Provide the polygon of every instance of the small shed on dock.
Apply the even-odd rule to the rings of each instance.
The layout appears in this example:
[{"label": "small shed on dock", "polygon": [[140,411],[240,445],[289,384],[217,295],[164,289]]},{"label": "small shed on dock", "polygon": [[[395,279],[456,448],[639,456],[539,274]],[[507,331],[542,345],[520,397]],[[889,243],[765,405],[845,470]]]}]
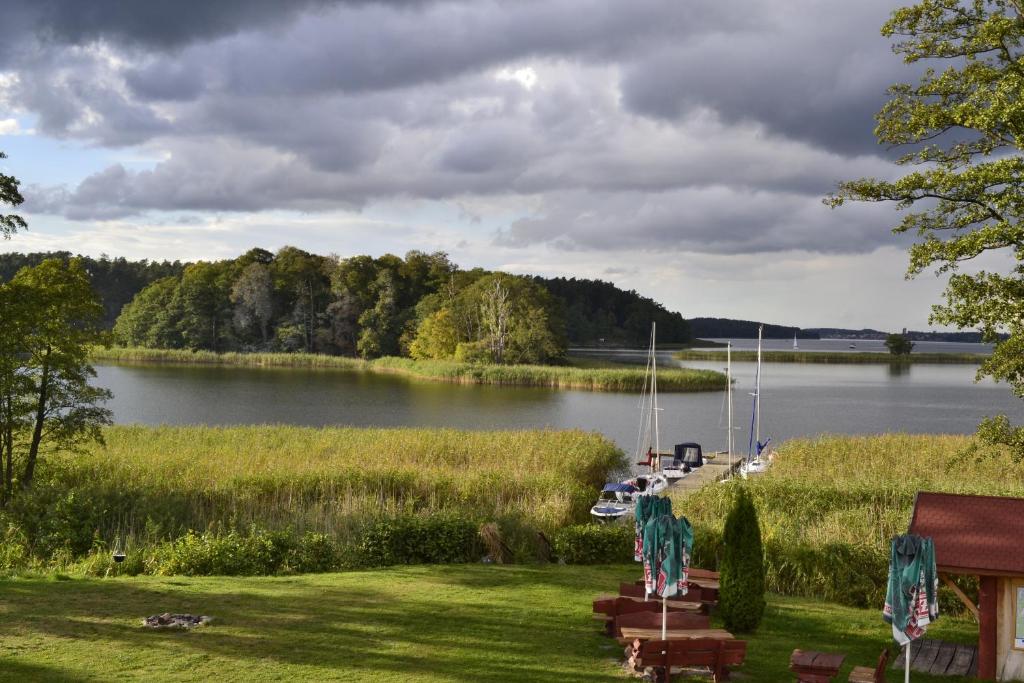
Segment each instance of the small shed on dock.
[{"label": "small shed on dock", "polygon": [[[914,534],[931,537],[934,543],[937,567],[940,577],[958,596],[975,616],[979,624],[978,677],[985,680],[1024,681],[1024,498],[918,492],[909,531]],[[979,604],[975,606],[952,581],[949,575],[971,575],[979,577]]]}]

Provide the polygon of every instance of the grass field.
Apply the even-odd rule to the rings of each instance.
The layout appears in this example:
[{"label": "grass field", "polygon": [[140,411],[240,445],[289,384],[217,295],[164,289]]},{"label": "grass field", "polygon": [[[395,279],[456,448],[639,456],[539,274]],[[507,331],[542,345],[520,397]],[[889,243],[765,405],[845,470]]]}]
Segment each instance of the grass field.
[{"label": "grass field", "polygon": [[[736,485],[747,486],[755,499],[765,541],[770,589],[783,593],[812,596],[858,605],[875,604],[883,594],[888,562],[888,540],[907,531],[916,492],[920,490],[1017,496],[1024,496],[1024,465],[1013,463],[1007,453],[998,452],[979,462],[959,455],[973,442],[969,436],[893,435],[863,437],[833,436],[788,441],[781,445],[772,468],[764,475]],[[677,496],[676,505],[694,524],[712,532],[719,532],[731,501],[733,485],[708,486],[683,498]]]},{"label": "grass field", "polygon": [[[894,355],[889,353],[865,352],[786,351],[762,351],[763,362],[790,363],[856,364],[875,364],[879,363],[894,364],[982,364],[989,356],[982,354],[960,353],[914,353],[907,355]],[[728,358],[726,351],[708,350],[682,350],[673,354],[674,359],[681,360],[724,361]],[[732,361],[757,361],[757,351],[733,350],[731,355]]]},{"label": "grass field", "polygon": [[[299,680],[388,681],[623,681],[620,645],[598,633],[598,624],[591,619],[591,599],[637,573],[637,566],[590,567],[465,565],[403,568],[378,571],[263,578],[214,578],[24,579],[0,581],[0,681],[166,680],[171,679],[241,681]],[[758,633],[748,638],[748,660],[742,668],[743,681],[770,683],[792,680],[787,669],[789,654],[796,647],[845,653],[847,658],[838,680],[845,680],[853,665],[872,665],[889,639],[889,627],[880,619],[880,609],[858,610],[808,600],[770,596],[765,619]],[[208,614],[217,621],[189,632],[148,631],[140,627],[141,618],[166,611]],[[941,618],[928,633],[947,640],[970,642],[976,638],[976,626],[962,621]],[[959,679],[913,675],[921,683],[958,683]],[[889,681],[903,680],[896,672],[889,672]]]},{"label": "grass field", "polygon": [[[446,361],[424,361],[395,357],[386,357],[368,361],[354,358],[316,354],[288,353],[218,353],[199,351],[110,347],[93,349],[92,358],[94,362],[213,365],[247,367],[299,367],[396,374],[416,380],[465,384],[481,384],[543,387],[561,389],[636,392],[642,388],[645,376],[643,367],[576,364],[558,366],[536,365],[499,365],[462,363]],[[726,385],[725,374],[715,371],[678,368],[668,368],[658,372],[659,390],[670,392],[722,391]]]},{"label": "grass field", "polygon": [[117,541],[144,545],[181,536],[186,530],[267,529],[299,534],[310,532],[326,533],[342,544],[353,538],[366,524],[379,517],[451,515],[477,523],[495,520],[511,533],[518,529],[535,540],[535,529],[550,533],[563,525],[586,520],[598,487],[625,462],[620,450],[599,434],[568,430],[468,431],[437,429],[313,428],[277,425],[233,427],[179,426],[172,427],[116,426],[105,429],[105,445],[94,445],[82,454],[51,457],[40,466],[37,483],[21,516],[33,546],[50,543],[59,549],[69,542],[78,554],[98,540],[111,545]]}]

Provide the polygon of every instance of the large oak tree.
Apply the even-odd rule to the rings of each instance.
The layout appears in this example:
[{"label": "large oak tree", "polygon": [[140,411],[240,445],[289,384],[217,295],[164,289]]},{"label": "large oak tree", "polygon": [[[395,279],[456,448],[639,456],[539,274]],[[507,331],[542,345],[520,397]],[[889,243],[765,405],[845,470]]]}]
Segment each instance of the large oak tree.
[{"label": "large oak tree", "polygon": [[[1024,396],[1024,107],[1024,0],[925,0],[895,11],[881,32],[894,40],[893,51],[924,70],[917,83],[899,83],[890,88],[890,99],[877,116],[876,136],[881,144],[904,151],[897,162],[909,171],[896,180],[862,179],[842,183],[827,201],[835,207],[849,201],[890,202],[905,213],[893,232],[915,234],[918,239],[910,251],[909,277],[931,269],[950,276],[942,304],[933,306],[932,323],[979,328],[985,340],[997,344],[991,358],[982,365],[978,374],[1007,382],[1020,398]],[[1024,431],[1002,416],[985,419],[978,432],[987,443],[1010,445],[1017,459],[1024,459]],[[966,272],[960,266],[985,254],[995,255],[990,262],[1005,263],[1003,268]]]}]

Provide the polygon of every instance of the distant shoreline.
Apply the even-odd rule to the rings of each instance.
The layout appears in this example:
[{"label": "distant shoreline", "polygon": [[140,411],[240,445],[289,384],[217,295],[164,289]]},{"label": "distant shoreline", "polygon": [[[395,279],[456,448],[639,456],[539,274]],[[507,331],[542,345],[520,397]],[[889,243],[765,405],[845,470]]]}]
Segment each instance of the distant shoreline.
[{"label": "distant shoreline", "polygon": [[[962,353],[937,353],[931,352],[896,355],[888,353],[871,352],[798,351],[767,350],[762,352],[763,362],[786,363],[852,364],[981,364],[990,357],[986,354]],[[682,350],[673,354],[673,358],[680,360],[724,361],[727,357],[726,352],[715,350]],[[733,350],[730,357],[735,361],[756,361],[758,352],[749,350]]]}]

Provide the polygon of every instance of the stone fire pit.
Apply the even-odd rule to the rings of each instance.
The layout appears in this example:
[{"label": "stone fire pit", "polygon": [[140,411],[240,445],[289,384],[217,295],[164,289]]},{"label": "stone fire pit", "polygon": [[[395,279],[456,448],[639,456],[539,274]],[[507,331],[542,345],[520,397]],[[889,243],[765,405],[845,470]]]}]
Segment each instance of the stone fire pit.
[{"label": "stone fire pit", "polygon": [[212,617],[200,615],[163,613],[158,615],[151,616],[143,619],[143,626],[150,628],[161,629],[190,629],[196,626],[204,625],[212,621]]}]

